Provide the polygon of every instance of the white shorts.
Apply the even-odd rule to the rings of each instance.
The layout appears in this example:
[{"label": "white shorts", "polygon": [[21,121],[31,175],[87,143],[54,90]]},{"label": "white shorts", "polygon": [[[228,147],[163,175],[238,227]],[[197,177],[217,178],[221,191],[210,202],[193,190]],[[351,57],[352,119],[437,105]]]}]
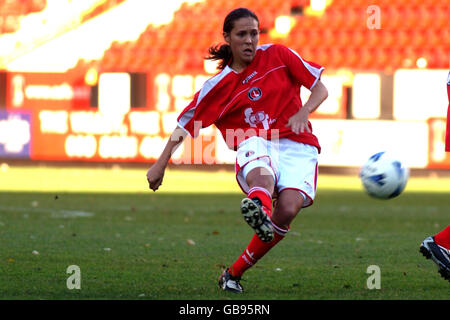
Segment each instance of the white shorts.
[{"label": "white shorts", "polygon": [[278,194],[287,189],[297,190],[303,195],[305,199],[303,207],[307,207],[313,204],[316,192],[318,169],[318,151],[316,147],[284,138],[277,140],[268,140],[255,136],[244,141],[238,146],[235,169],[237,181],[243,192],[247,194],[250,189],[246,181],[246,176],[252,169],[260,167],[266,168],[271,174],[275,183],[275,193]]}]

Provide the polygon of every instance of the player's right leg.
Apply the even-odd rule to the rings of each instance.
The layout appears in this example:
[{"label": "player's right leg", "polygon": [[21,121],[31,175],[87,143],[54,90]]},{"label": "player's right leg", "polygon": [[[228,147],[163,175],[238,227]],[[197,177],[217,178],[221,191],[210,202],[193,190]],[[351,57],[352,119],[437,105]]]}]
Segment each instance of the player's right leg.
[{"label": "player's right leg", "polygon": [[237,151],[236,162],[236,179],[243,192],[248,195],[241,202],[241,212],[245,220],[263,242],[270,242],[273,238],[273,229],[271,225],[270,219],[272,207],[272,196],[277,179],[276,172],[277,159],[271,151],[267,140],[259,137],[251,137],[240,144]]},{"label": "player's right leg", "polygon": [[246,198],[242,199],[241,204],[241,212],[245,220],[248,224],[255,232],[260,239],[265,242],[270,242],[273,238],[274,234],[272,225],[270,219],[272,208],[272,195],[274,188],[274,180],[268,169],[263,167],[257,167],[246,173],[244,173],[248,185],[250,189],[249,190]]},{"label": "player's right leg", "polygon": [[238,293],[242,293],[243,289],[239,282],[243,273],[252,266],[280,240],[275,233],[270,219],[272,204],[272,198],[271,193],[274,187],[274,181],[271,175],[265,174],[261,175],[257,172],[264,172],[265,168],[257,167],[252,169],[249,175],[256,178],[247,180],[250,187],[246,197],[241,201],[241,212],[245,220],[255,233],[244,251],[233,264],[230,268],[227,268],[219,278],[219,285],[223,290]]},{"label": "player's right leg", "polygon": [[227,268],[219,278],[219,286],[224,290],[231,291],[237,293],[242,292],[242,287],[239,282],[242,275],[245,271],[251,267],[267,252],[278,242],[270,219],[272,208],[272,196],[274,189],[276,179],[276,172],[272,161],[267,149],[267,143],[264,139],[257,137],[252,137],[242,143],[238,149],[236,161],[236,179],[243,192],[247,195],[241,202],[241,212],[245,220],[255,232],[252,238],[242,254],[238,258],[229,268]]}]

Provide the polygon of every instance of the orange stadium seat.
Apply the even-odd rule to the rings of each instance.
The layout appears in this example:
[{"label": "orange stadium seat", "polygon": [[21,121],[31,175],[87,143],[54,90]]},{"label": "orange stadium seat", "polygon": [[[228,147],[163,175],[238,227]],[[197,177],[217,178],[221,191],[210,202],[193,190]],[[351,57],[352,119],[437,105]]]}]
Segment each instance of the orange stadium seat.
[{"label": "orange stadium seat", "polygon": [[30,13],[35,12],[39,12],[43,10],[46,6],[46,0],[33,0],[31,1],[26,1],[26,4],[28,8],[27,11]]},{"label": "orange stadium seat", "polygon": [[322,43],[325,48],[330,48],[330,49],[336,46],[339,39],[337,36],[336,31],[330,28],[325,28],[321,30],[320,35],[321,40],[322,38]]},{"label": "orange stadium seat", "polygon": [[352,40],[352,36],[351,33],[345,30],[340,31],[336,32],[335,36],[336,38],[336,46],[338,46],[340,48],[344,48],[351,44]]},{"label": "orange stadium seat", "polygon": [[365,45],[366,40],[365,35],[365,33],[361,32],[358,30],[354,30],[349,33],[351,38],[348,45],[353,48],[360,48]]},{"label": "orange stadium seat", "polygon": [[355,66],[358,59],[358,54],[356,48],[352,47],[347,47],[342,50],[343,56],[343,61],[341,67],[351,67]]},{"label": "orange stadium seat", "polygon": [[389,57],[386,64],[386,69],[387,67],[388,71],[393,72],[394,70],[402,67],[402,63],[405,58],[404,57],[401,50],[397,49],[387,49],[388,57]]},{"label": "orange stadium seat", "polygon": [[434,68],[443,68],[448,69],[450,66],[450,62],[449,51],[443,48],[435,48],[431,49],[430,55],[432,58],[432,60],[429,66],[429,67]]},{"label": "orange stadium seat", "polygon": [[394,45],[399,48],[402,48],[408,45],[410,42],[411,41],[410,32],[403,30],[399,29],[401,30],[392,31],[392,32],[394,39]]},{"label": "orange stadium seat", "polygon": [[344,14],[343,23],[342,29],[353,30],[359,28],[366,28],[366,14],[365,9],[348,7],[350,8],[343,11]]},{"label": "orange stadium seat", "polygon": [[[331,49],[330,54],[331,65],[326,64],[328,65],[325,66],[329,69],[334,68],[332,69],[337,69],[342,68],[342,67],[345,62],[345,56],[342,48],[341,48],[336,47]],[[326,61],[325,61],[324,64],[328,62]]]},{"label": "orange stadium seat", "polygon": [[389,57],[388,50],[385,48],[378,47],[380,48],[375,48],[375,49],[372,53],[371,58],[372,56],[372,62],[371,62],[374,69],[379,70],[385,70],[388,65],[389,61]]},{"label": "orange stadium seat", "polygon": [[342,26],[349,20],[345,19],[347,18],[345,11],[337,8],[330,8],[330,9],[326,11],[323,17],[326,22],[326,27],[334,30],[339,31]]},{"label": "orange stadium seat", "polygon": [[431,13],[432,27],[438,29],[449,28],[448,24],[448,20],[450,16],[450,3],[448,0],[447,3],[434,6],[431,9]]}]

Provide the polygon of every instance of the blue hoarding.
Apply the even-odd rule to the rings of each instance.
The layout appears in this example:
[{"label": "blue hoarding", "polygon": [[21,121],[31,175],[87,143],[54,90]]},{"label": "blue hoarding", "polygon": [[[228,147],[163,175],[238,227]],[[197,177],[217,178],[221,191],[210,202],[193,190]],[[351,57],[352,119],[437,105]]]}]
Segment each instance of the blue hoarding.
[{"label": "blue hoarding", "polygon": [[20,112],[12,112],[0,111],[0,158],[17,158],[21,159],[26,158],[30,158],[31,130],[31,114]]}]

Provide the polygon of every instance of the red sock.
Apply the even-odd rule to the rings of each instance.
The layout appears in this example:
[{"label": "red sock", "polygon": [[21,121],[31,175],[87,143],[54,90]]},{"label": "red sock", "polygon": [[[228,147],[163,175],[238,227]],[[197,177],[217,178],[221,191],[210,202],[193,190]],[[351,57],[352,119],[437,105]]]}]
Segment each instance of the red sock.
[{"label": "red sock", "polygon": [[280,228],[276,226],[274,234],[274,239],[270,242],[264,242],[254,233],[253,237],[245,250],[231,267],[230,270],[233,276],[241,276],[245,271],[251,267],[269,251],[273,247],[286,236],[284,235],[289,231]]},{"label": "red sock", "polygon": [[251,199],[255,197],[259,198],[260,199],[262,204],[265,208],[269,210],[269,212],[265,211],[269,214],[269,217],[271,215],[272,203],[272,197],[270,193],[264,188],[260,187],[254,187],[249,190],[247,197]]},{"label": "red sock", "polygon": [[437,244],[449,250],[450,250],[450,225],[443,230],[434,236],[434,239]]}]

